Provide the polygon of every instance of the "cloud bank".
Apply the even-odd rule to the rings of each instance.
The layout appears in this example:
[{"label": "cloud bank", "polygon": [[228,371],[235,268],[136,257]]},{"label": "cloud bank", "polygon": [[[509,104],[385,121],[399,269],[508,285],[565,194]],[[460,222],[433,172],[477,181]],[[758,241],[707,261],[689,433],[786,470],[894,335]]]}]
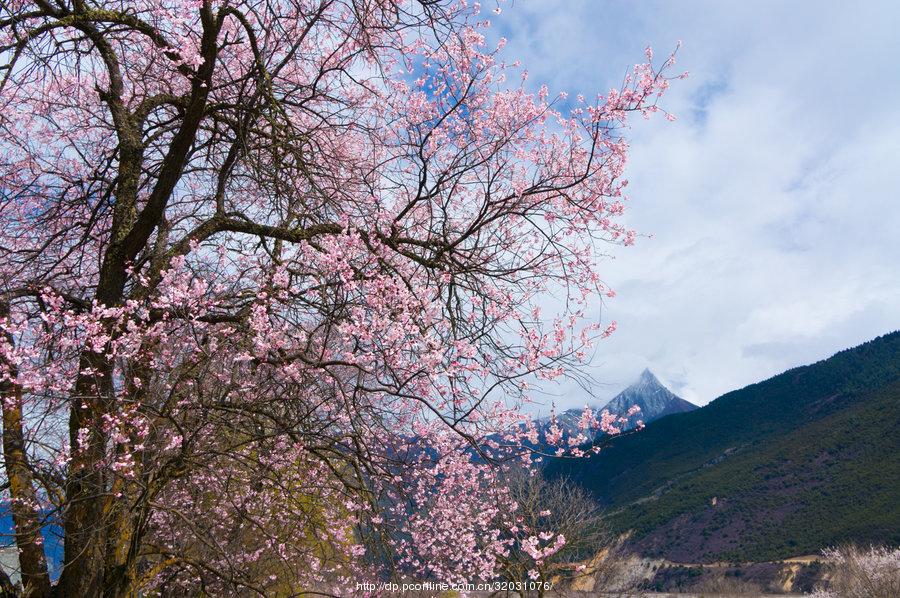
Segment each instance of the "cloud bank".
[{"label": "cloud bank", "polygon": [[613,86],[651,44],[661,56],[683,39],[677,69],[691,71],[690,79],[674,83],[664,103],[680,120],[636,122],[629,133],[632,143],[627,224],[647,236],[630,248],[614,248],[603,277],[619,294],[603,306],[602,320],[618,320],[620,330],[599,346],[589,372],[598,383],[587,389],[573,383],[554,390],[556,405],[571,407],[609,398],[648,366],[682,397],[702,405],[725,392],[815,360],[900,327],[900,36],[900,6],[894,3],[796,2],[629,2],[517,0],[492,19],[494,35],[508,38],[505,56],[522,59],[535,87],[547,82],[553,92],[593,94]]}]

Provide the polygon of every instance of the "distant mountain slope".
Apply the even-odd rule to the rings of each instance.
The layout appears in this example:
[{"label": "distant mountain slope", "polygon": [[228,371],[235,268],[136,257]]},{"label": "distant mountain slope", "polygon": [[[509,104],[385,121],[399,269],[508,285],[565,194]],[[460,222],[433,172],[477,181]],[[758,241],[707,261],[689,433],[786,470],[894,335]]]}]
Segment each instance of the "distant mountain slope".
[{"label": "distant mountain slope", "polygon": [[664,386],[649,369],[645,369],[637,381],[613,398],[604,408],[615,414],[624,414],[635,404],[642,409],[638,416],[645,424],[671,414],[687,412],[697,409],[697,406],[677,396]]},{"label": "distant mountain slope", "polygon": [[765,381],[724,395],[701,409],[660,419],[643,431],[613,439],[608,448],[588,460],[550,461],[545,469],[548,476],[566,475],[588,488],[611,510],[611,523],[619,529],[635,529],[634,546],[643,553],[682,562],[707,562],[719,560],[764,560],[815,552],[825,546],[845,541],[900,543],[900,331],[894,332],[809,366],[796,368]]},{"label": "distant mountain slope", "polygon": [[[606,409],[611,413],[620,416],[626,414],[634,404],[641,408],[641,412],[631,418],[624,428],[629,430],[635,427],[638,421],[643,421],[645,424],[671,414],[691,411],[699,407],[677,396],[664,386],[649,369],[645,369],[637,380],[602,407],[591,407],[596,412]],[[578,435],[577,425],[584,409],[569,409],[557,415],[557,424],[563,431],[565,437]],[[550,417],[537,420],[540,430],[545,432],[550,423]]]}]

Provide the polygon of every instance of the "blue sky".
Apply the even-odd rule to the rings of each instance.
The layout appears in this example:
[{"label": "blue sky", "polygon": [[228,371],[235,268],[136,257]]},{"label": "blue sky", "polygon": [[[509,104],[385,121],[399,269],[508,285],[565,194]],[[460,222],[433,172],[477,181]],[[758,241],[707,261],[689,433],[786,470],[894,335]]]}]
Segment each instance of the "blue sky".
[{"label": "blue sky", "polygon": [[[514,0],[493,18],[493,35],[509,39],[503,56],[522,60],[530,75],[528,85],[590,96],[615,85],[629,66],[642,59],[644,46],[652,44],[659,58],[682,40],[677,69],[691,71],[690,79],[674,83],[664,105],[680,119],[672,124],[660,118],[632,126],[628,224],[645,235],[634,248],[614,248],[603,277],[619,294],[603,307],[603,320],[617,319],[620,330],[600,346],[589,372],[596,383],[588,391],[573,383],[551,389],[554,401],[565,408],[608,399],[647,366],[681,396],[701,405],[726,392],[900,328],[900,35],[900,2],[636,2],[589,0]],[[494,5],[484,1],[486,15]]]}]

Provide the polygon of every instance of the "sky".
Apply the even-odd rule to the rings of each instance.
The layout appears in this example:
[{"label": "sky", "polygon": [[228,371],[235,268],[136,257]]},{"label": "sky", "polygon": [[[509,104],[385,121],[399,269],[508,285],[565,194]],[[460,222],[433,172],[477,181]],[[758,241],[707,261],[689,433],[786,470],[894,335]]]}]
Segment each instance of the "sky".
[{"label": "sky", "polygon": [[725,393],[900,328],[900,35],[900,2],[646,2],[594,0],[514,0],[492,19],[492,36],[508,38],[504,57],[522,60],[535,90],[545,82],[551,91],[592,96],[615,85],[649,45],[663,58],[681,39],[676,71],[689,70],[689,79],[675,82],[663,103],[679,120],[635,120],[630,130],[629,197],[625,223],[643,235],[634,247],[610,247],[614,258],[603,263],[603,279],[617,291],[617,297],[595,307],[595,316],[617,321],[619,331],[599,345],[588,371],[593,384],[561,383],[547,397],[565,409],[606,401],[648,367],[678,395],[701,406]]}]

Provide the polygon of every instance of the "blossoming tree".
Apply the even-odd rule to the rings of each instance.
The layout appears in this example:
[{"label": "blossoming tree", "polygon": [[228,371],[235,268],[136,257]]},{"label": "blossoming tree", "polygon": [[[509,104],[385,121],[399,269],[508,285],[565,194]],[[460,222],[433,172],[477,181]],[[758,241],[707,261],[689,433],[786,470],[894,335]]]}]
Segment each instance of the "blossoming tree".
[{"label": "blossoming tree", "polygon": [[[533,432],[515,408],[527,398],[529,380],[561,376],[605,330],[582,318],[588,301],[604,292],[594,261],[598,242],[630,243],[634,235],[619,224],[626,145],[619,132],[629,112],[652,113],[669,80],[649,62],[635,67],[619,88],[589,101],[526,91],[523,73],[486,42],[478,5],[428,0],[11,0],[0,3],[0,371],[6,487],[26,596],[79,596],[209,592],[269,595],[309,589],[338,593],[356,578],[398,572],[456,580],[494,577],[500,557],[520,540],[539,558],[562,543],[552,532],[516,539],[503,519],[509,497],[493,477],[506,459],[529,460],[516,446]],[[52,524],[63,530],[64,556],[59,581],[51,585],[41,530]],[[557,314],[541,315],[536,302],[549,291],[566,299]]]}]

